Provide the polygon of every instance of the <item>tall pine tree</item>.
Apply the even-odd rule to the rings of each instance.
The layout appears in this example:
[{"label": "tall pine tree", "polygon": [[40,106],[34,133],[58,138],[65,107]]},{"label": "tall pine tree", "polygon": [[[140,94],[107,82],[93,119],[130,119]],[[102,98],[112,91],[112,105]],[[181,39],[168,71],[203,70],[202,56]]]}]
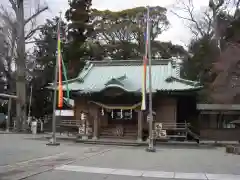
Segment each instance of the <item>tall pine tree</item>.
[{"label": "tall pine tree", "polygon": [[93,27],[90,22],[90,9],[92,4],[92,0],[70,0],[69,3],[70,8],[67,10],[65,15],[68,22],[69,22],[68,33],[68,40],[69,38],[68,46],[66,54],[66,58],[68,58],[69,64],[69,73],[71,77],[72,77],[76,76],[79,72],[79,70],[83,67],[84,63],[82,58],[85,54],[85,50],[83,46],[82,47],[83,44],[86,40],[92,33],[93,29]]}]

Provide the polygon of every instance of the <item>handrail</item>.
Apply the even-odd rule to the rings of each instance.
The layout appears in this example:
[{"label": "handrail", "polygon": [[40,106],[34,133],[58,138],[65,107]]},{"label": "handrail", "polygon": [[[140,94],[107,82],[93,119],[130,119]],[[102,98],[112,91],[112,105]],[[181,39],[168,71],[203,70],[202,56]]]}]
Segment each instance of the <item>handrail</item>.
[{"label": "handrail", "polygon": [[163,127],[167,127],[171,126],[176,127],[183,127],[187,128],[189,125],[185,123],[164,123],[163,121],[162,125]]},{"label": "handrail", "polygon": [[68,125],[79,126],[81,124],[80,121],[76,120],[62,120],[59,125],[61,126],[62,125],[63,126]]}]

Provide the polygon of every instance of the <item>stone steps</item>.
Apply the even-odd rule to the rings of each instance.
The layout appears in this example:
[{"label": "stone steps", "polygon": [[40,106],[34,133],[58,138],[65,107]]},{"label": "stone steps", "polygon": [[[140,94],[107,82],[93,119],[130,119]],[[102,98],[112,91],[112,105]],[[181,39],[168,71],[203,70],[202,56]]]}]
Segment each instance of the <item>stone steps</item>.
[{"label": "stone steps", "polygon": [[145,146],[148,144],[145,142],[137,142],[136,140],[132,140],[120,139],[119,138],[116,140],[113,138],[109,138],[107,139],[101,139],[95,140],[89,139],[87,140],[77,139],[76,142],[87,144],[92,144],[109,145],[126,146]]},{"label": "stone steps", "polygon": [[[136,139],[137,137],[137,128],[134,127],[124,128],[121,130],[119,131],[122,131],[117,133],[116,127],[107,127],[103,129],[102,129],[100,133],[100,137],[109,138],[119,138]],[[118,134],[119,133],[121,134]]]}]

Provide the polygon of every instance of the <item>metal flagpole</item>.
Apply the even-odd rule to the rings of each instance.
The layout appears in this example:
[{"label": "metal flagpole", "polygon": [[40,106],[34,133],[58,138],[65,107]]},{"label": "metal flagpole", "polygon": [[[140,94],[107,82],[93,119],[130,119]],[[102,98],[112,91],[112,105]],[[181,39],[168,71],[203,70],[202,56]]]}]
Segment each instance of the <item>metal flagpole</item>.
[{"label": "metal flagpole", "polygon": [[[57,53],[56,59],[55,72],[54,86],[54,90],[53,107],[52,124],[52,138],[50,142],[46,144],[52,146],[57,146],[61,144],[56,141],[56,107],[57,101],[56,103],[57,97],[57,85],[58,75],[57,77],[58,73],[58,57],[59,57]],[[58,24],[57,33],[61,33],[59,32],[60,30],[61,14],[61,13],[60,11],[60,15]]]},{"label": "metal flagpole", "polygon": [[150,9],[148,5],[147,8],[147,31],[148,47],[148,63],[149,81],[149,145],[147,149],[145,150],[148,152],[154,152],[156,151],[154,147],[153,138],[153,116],[152,99],[152,81],[151,60],[152,56],[151,58],[151,26],[150,13]]}]

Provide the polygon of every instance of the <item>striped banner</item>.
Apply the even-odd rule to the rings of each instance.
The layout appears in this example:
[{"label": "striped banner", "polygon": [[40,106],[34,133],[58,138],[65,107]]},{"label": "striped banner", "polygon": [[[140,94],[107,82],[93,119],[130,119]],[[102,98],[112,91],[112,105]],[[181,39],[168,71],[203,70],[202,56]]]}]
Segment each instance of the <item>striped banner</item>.
[{"label": "striped banner", "polygon": [[144,34],[145,46],[145,56],[143,58],[143,70],[142,85],[142,103],[141,110],[146,110],[146,77],[147,69],[148,53],[148,41],[147,32],[148,34],[147,30]]},{"label": "striped banner", "polygon": [[67,101],[68,105],[70,101],[70,92],[68,84],[67,71],[66,67],[64,63],[64,61],[61,53],[61,58],[62,66],[63,74],[65,82],[64,84],[66,88]]},{"label": "striped banner", "polygon": [[148,57],[144,56],[143,61],[143,70],[142,85],[142,103],[141,110],[146,110],[146,79],[147,65],[147,58]]},{"label": "striped banner", "polygon": [[63,92],[62,77],[62,63],[61,50],[61,46],[60,31],[60,24],[59,26],[60,22],[58,25],[58,38],[57,47],[58,63],[58,108],[62,108],[63,106]]}]

